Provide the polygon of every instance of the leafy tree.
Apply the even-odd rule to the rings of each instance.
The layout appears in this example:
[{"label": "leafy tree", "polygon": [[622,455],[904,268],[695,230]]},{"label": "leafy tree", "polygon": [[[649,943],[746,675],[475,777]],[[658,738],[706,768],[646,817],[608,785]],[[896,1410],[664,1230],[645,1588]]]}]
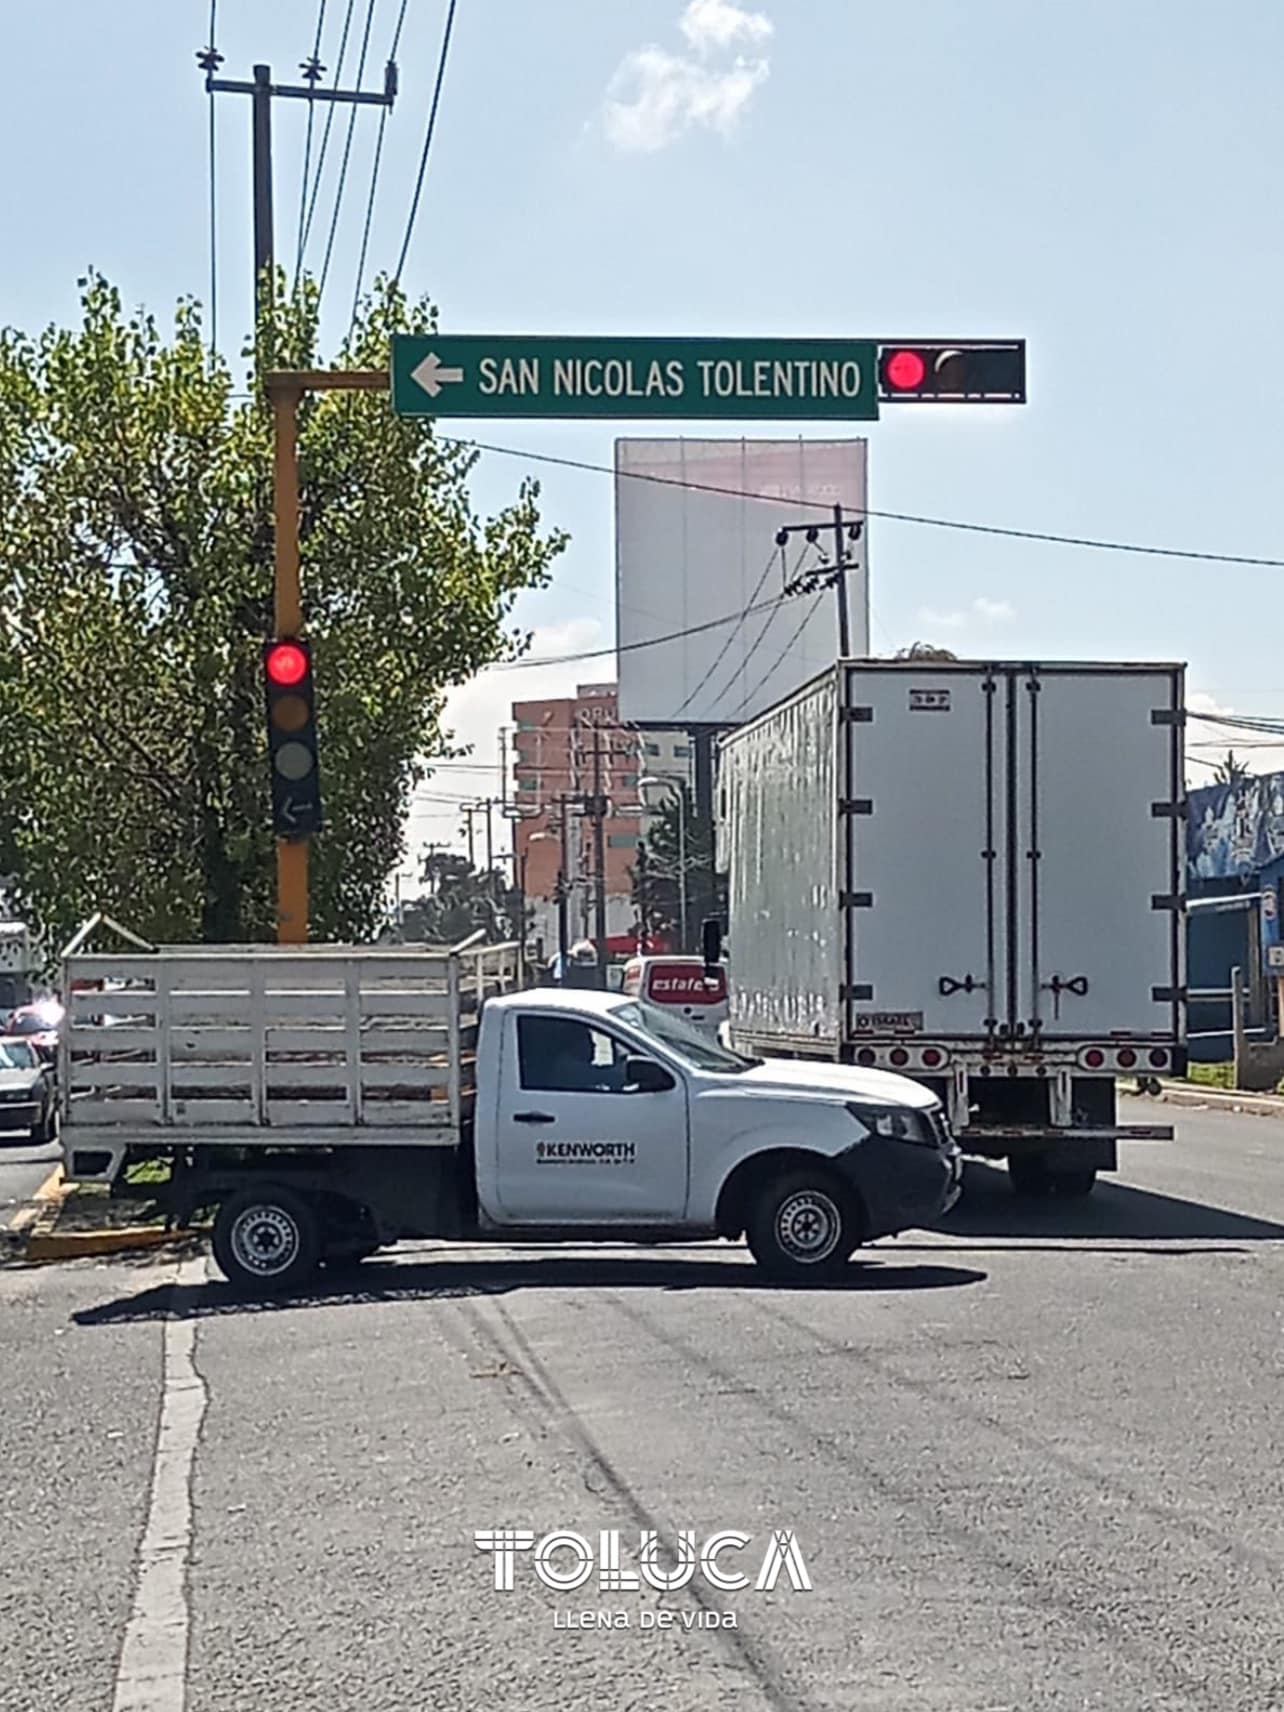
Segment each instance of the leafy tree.
[{"label": "leafy tree", "polygon": [[1249,777],[1249,771],[1247,765],[1237,758],[1232,750],[1228,750],[1227,755],[1216,767],[1213,780],[1218,784],[1237,786]]},{"label": "leafy tree", "polygon": [[[310,282],[263,314],[247,393],[203,343],[199,306],[182,300],[168,335],[147,312],[128,313],[111,284],[94,274],[82,282],[81,325],[32,335],[0,329],[0,687],[0,872],[18,875],[25,907],[59,934],[100,905],[152,938],[224,941],[272,936],[274,886],[261,689],[261,644],[272,628],[272,420],[260,383],[263,367],[320,367],[316,294]],[[467,494],[475,453],[439,440],[431,423],[396,419],[381,393],[331,392],[306,396],[300,410],[300,524],[306,628],[314,644],[327,827],[312,845],[314,937],[364,938],[379,921],[386,878],[401,857],[407,797],[445,741],[439,723],[445,690],[521,647],[503,628],[518,592],[544,582],[565,537],[541,530],[537,484],[525,481],[498,516],[478,518]],[[380,280],[337,360],[341,366],[384,369],[394,331],[431,329],[435,312]]]},{"label": "leafy tree", "polygon": [[713,833],[710,823],[696,815],[690,791],[683,785],[681,789],[685,815],[685,857],[687,892],[687,937],[693,944],[681,944],[681,831],[677,795],[668,792],[658,804],[645,837],[644,853],[633,869],[633,902],[648,933],[669,937],[680,950],[692,950],[699,934],[702,910],[707,910],[711,883],[714,891],[712,913],[726,919],[725,885],[714,873]]},{"label": "leafy tree", "polygon": [[920,661],[954,661],[959,657],[948,649],[926,642],[917,641],[897,651],[893,657],[897,660]]},{"label": "leafy tree", "polygon": [[482,928],[492,940],[519,937],[523,899],[519,890],[511,885],[508,875],[501,870],[477,871],[464,856],[449,852],[431,852],[425,862],[424,880],[430,887],[429,893],[403,906],[401,924],[403,938],[437,944],[456,944]]}]

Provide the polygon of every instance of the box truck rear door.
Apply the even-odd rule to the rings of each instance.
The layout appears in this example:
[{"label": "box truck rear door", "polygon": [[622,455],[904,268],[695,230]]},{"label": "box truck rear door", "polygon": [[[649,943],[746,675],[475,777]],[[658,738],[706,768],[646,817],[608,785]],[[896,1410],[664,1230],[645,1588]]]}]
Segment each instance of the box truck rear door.
[{"label": "box truck rear door", "polygon": [[846,778],[839,863],[846,845],[846,878],[841,883],[848,915],[848,1038],[901,1032],[941,1039],[987,1037],[1005,995],[1006,937],[1002,858],[1006,843],[1006,771],[1009,740],[1002,683],[983,667],[944,668],[930,663],[920,667],[850,668],[847,675]]}]

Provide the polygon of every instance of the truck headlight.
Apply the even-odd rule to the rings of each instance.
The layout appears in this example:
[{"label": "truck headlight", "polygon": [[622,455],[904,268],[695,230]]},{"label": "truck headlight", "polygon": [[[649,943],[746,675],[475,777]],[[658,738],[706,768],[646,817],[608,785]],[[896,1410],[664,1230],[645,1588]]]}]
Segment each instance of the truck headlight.
[{"label": "truck headlight", "polygon": [[846,1109],[867,1131],[880,1137],[918,1145],[934,1147],[938,1145],[937,1135],[928,1113],[906,1108],[883,1108],[848,1102]]}]

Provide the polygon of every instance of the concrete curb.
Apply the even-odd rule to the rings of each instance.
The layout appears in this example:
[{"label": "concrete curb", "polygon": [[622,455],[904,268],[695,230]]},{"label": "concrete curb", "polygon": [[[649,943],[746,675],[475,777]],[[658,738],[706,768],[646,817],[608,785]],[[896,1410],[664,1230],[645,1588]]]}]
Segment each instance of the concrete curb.
[{"label": "concrete curb", "polygon": [[35,1192],[31,1204],[20,1209],[10,1222],[5,1234],[11,1237],[20,1236],[40,1218],[44,1218],[48,1214],[49,1203],[56,1202],[60,1208],[62,1200],[70,1193],[71,1185],[65,1181],[63,1165],[57,1165]]},{"label": "concrete curb", "polygon": [[57,1226],[64,1204],[77,1185],[65,1179],[60,1165],[41,1186],[33,1200],[39,1204],[29,1210],[18,1234],[27,1233],[21,1257],[31,1264],[120,1254],[164,1247],[183,1240],[192,1234],[155,1225],[123,1226],[93,1230],[58,1231]]},{"label": "concrete curb", "polygon": [[34,1263],[113,1255],[168,1246],[190,1237],[189,1233],[152,1226],[139,1226],[97,1231],[63,1232],[34,1230],[26,1243],[25,1258]]},{"label": "concrete curb", "polygon": [[1166,1103],[1186,1107],[1233,1112],[1250,1115],[1284,1118],[1284,1098],[1278,1096],[1262,1095],[1203,1087],[1198,1085],[1181,1085],[1164,1083],[1160,1098]]}]

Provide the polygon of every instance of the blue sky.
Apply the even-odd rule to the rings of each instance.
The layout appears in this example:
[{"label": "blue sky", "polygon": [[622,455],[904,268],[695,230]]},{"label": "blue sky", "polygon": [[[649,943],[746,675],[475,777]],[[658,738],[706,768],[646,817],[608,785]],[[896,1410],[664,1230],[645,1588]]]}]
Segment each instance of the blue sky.
[{"label": "blue sky", "polygon": [[[870,504],[890,510],[1220,551],[1284,556],[1278,497],[1284,445],[1278,390],[1284,383],[1284,224],[1278,216],[1284,11],[1274,0],[1230,0],[1220,9],[1186,0],[745,0],[458,1],[455,39],[406,284],[434,295],[446,330],[1027,337],[1031,402],[1024,410],[890,410],[870,430]],[[0,275],[0,320],[31,328],[75,313],[75,277],[92,263],[154,309],[207,286],[206,99],[193,57],[209,30],[206,0],[113,0],[62,0],[6,11],[3,36],[11,76],[1,120],[0,210],[9,264]],[[886,523],[871,531],[870,562],[876,648],[930,636],[963,652],[1188,659],[1192,692],[1243,711],[1284,713],[1276,570],[1205,568]],[[544,653],[611,635],[611,482],[603,476],[542,470],[547,515],[574,535],[555,584],[520,607]],[[446,0],[408,0],[397,111],[389,124],[371,250],[377,268],[394,260],[408,211]],[[250,268],[248,102],[223,96],[218,116],[220,341],[234,355],[247,322]],[[219,0],[218,43],[233,77],[263,59],[292,81],[316,30],[317,0]],[[609,660],[585,668],[496,674],[451,704],[486,763],[505,699],[612,674]],[[327,326],[335,338],[346,324],[376,121],[359,122],[327,296]],[[487,439],[608,464],[616,425],[488,424]],[[281,102],[277,111],[277,245],[293,256],[306,109]],[[475,486],[480,504],[500,504],[526,465],[519,459],[488,459]],[[400,0],[377,0],[367,83],[377,82]],[[328,0],[323,60],[333,69],[346,0]],[[415,838],[455,823],[449,804],[422,803]],[[454,771],[431,788],[445,795],[486,788],[491,777]],[[335,134],[310,259],[334,198]]]}]

